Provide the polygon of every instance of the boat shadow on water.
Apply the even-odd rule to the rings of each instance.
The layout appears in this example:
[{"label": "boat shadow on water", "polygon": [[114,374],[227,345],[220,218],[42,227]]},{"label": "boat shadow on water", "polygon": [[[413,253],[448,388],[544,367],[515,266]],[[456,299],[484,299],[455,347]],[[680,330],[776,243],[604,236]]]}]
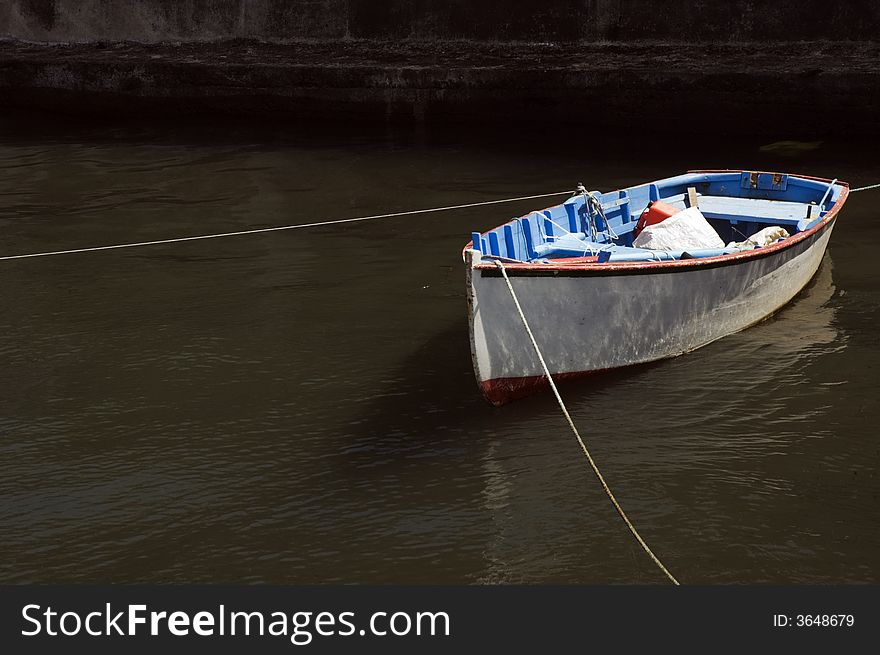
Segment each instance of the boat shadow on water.
[{"label": "boat shadow on water", "polygon": [[[374,462],[415,451],[430,452],[470,445],[484,437],[503,436],[505,427],[519,422],[558,413],[558,407],[551,392],[539,393],[502,407],[494,407],[485,401],[476,383],[471,362],[466,321],[462,318],[432,337],[402,362],[389,375],[393,382],[367,402],[353,434],[346,435],[347,442],[344,449],[348,458],[364,457]],[[641,375],[647,370],[662,366],[664,362],[652,362],[569,382],[562,386],[562,396],[588,399],[592,393]]]}]

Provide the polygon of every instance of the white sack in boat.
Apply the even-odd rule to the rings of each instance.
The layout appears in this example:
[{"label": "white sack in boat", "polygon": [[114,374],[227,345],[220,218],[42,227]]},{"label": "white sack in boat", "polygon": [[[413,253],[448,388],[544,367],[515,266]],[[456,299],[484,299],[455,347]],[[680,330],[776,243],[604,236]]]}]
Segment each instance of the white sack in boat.
[{"label": "white sack in boat", "polygon": [[671,251],[695,249],[715,249],[724,248],[724,243],[696,206],[690,207],[674,214],[659,223],[645,227],[632,243],[634,247],[656,250]]},{"label": "white sack in boat", "polygon": [[788,238],[790,235],[787,230],[779,226],[772,226],[763,229],[753,235],[746,240],[741,242],[732,242],[727,245],[727,248],[734,248],[738,250],[748,250],[769,245],[782,238]]}]

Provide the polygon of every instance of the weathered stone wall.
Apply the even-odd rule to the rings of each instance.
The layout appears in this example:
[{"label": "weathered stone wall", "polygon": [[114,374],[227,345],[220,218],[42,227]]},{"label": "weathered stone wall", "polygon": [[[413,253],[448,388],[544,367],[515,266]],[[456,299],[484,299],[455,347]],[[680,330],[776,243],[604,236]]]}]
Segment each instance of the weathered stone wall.
[{"label": "weathered stone wall", "polygon": [[252,38],[274,40],[329,39],[404,39],[427,40],[463,39],[497,41],[572,42],[672,40],[714,42],[830,40],[877,41],[880,3],[870,0],[738,0],[710,2],[683,0],[510,0],[502,3],[472,0],[3,0],[0,4],[0,35],[26,40],[61,42],[117,41],[130,40],[144,42],[206,40],[226,38]]},{"label": "weathered stone wall", "polygon": [[465,0],[0,0],[0,113],[43,108],[54,112],[121,115],[239,114],[272,116],[282,120],[485,121],[521,121],[601,127],[679,129],[683,125],[702,134],[729,131],[817,135],[826,132],[880,134],[880,1],[852,0],[831,3],[826,0],[645,0],[509,0],[505,3]]},{"label": "weathered stone wall", "polygon": [[59,42],[120,41],[130,40],[144,42],[206,40],[226,38],[293,39],[336,39],[347,37],[348,0],[19,0],[4,0],[0,6],[0,34],[26,40]]}]

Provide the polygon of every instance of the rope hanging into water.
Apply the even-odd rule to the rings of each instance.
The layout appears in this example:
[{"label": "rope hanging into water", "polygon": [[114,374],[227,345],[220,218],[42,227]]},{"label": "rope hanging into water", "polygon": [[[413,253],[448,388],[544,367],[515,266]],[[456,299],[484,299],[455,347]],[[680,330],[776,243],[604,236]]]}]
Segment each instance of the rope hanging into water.
[{"label": "rope hanging into water", "polygon": [[42,252],[4,256],[0,256],[0,261],[42,257],[100,251],[141,247],[182,242],[230,237],[324,226],[367,221],[386,218],[446,211],[482,206],[564,195],[571,195],[571,191],[560,192],[486,201],[434,208],[413,210],[360,217],[339,219],[308,223],[228,232],[130,243]]},{"label": "rope hanging into water", "polygon": [[674,585],[681,585],[654,553],[640,535],[618,502],[595,462],[574,423],[561,397],[522,309],[516,294],[502,262],[495,260],[496,264],[500,270],[509,290],[517,310],[552,390],[561,409],[568,423],[587,459],[592,469],[615,508],[633,535],[645,551],[659,568]]}]

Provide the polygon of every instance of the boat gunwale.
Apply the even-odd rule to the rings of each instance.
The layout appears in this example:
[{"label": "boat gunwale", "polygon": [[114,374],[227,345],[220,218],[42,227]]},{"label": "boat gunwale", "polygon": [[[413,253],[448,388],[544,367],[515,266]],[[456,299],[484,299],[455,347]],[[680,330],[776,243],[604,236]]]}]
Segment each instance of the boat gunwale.
[{"label": "boat gunwale", "polygon": [[[590,274],[615,274],[673,272],[716,267],[720,265],[737,264],[775,254],[795,246],[821,232],[834,220],[847,199],[850,191],[849,183],[820,177],[790,173],[785,173],[792,177],[842,185],[843,189],[837,200],[818,223],[809,229],[767,246],[753,249],[709,257],[680,260],[649,261],[643,262],[586,262],[582,264],[572,263],[541,263],[521,262],[501,257],[492,257],[489,262],[474,264],[473,269],[481,271],[482,276],[495,276],[500,274],[493,260],[500,259],[510,275],[551,275],[579,273]],[[687,171],[688,174],[711,173],[733,173],[752,172],[739,169],[700,169]],[[464,251],[472,249],[473,240],[465,246]],[[519,219],[514,219],[502,225],[510,224]]]}]

